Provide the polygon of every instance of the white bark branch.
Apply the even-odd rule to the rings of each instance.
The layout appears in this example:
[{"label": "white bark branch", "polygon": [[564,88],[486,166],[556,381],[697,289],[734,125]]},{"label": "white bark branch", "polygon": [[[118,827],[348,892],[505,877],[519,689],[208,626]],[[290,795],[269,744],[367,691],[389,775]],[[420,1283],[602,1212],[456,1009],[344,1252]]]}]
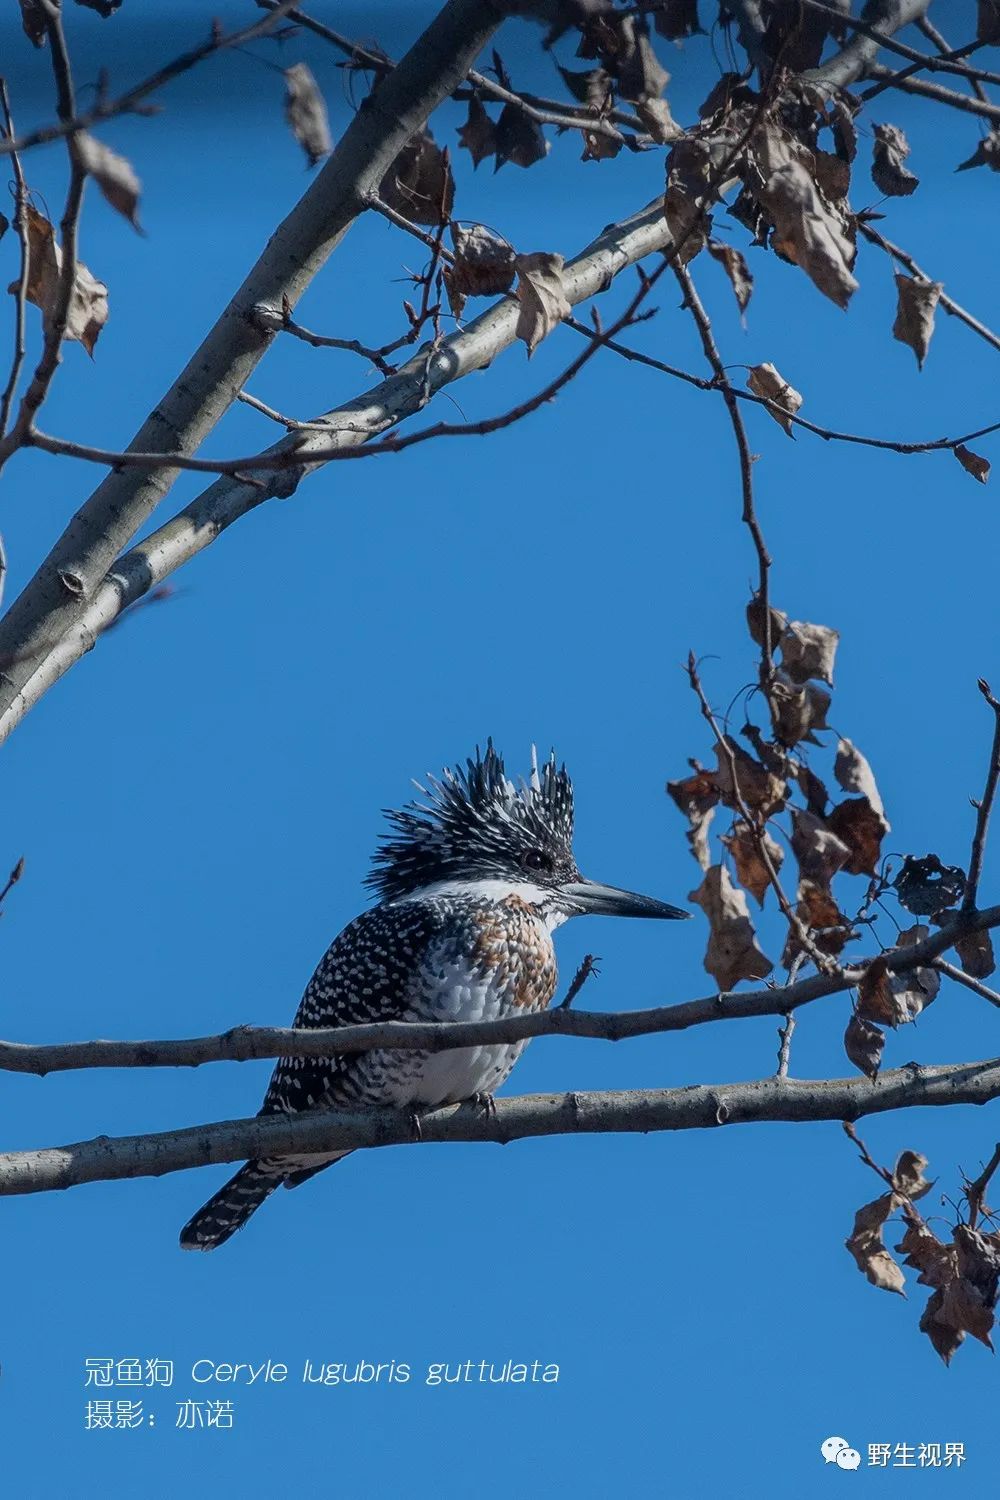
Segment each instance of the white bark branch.
[{"label": "white bark branch", "polygon": [[[500,0],[450,0],[373,96],[365,101],[310,187],[276,231],[257,262],[188,365],[133,438],[132,449],[192,454],[229,408],[266,351],[275,332],[251,314],[255,305],[294,306],[366,205],[401,148],[432,110],[458,86],[504,16]],[[147,520],[177,476],[172,469],[112,471],[79,511],[0,625],[0,713],[9,708],[46,653],[71,629],[78,630],[115,558]]]},{"label": "white bark branch", "polygon": [[[794,1080],[782,1078],[668,1089],[525,1096],[496,1100],[495,1114],[471,1103],[443,1108],[421,1116],[421,1142],[509,1142],[517,1139],[560,1134],[629,1133],[710,1128],[726,1124],[852,1120],[871,1114],[916,1107],[987,1103],[1000,1095],[1000,1058],[936,1067],[911,1066],[885,1073],[877,1079]],[[415,1143],[412,1116],[406,1111],[332,1111],[225,1121],[155,1134],[110,1138],[106,1136],[60,1147],[0,1154],[0,1196],[64,1189],[87,1182],[157,1176],[198,1166],[271,1156]]]},{"label": "white bark branch", "polygon": [[[881,41],[875,37],[857,31],[840,51],[818,67],[802,74],[806,79],[845,88],[858,79],[867,75],[868,70],[877,60]],[[860,19],[869,28],[887,37],[924,16],[929,7],[930,0],[869,0],[862,10]],[[831,7],[832,18],[838,19],[838,13]]]},{"label": "white bark branch", "polygon": [[[16,692],[5,694],[0,679],[0,742],[7,737],[33,705],[84,654],[123,610],[218,538],[225,529],[267,499],[291,494],[303,469],[278,471],[265,485],[227,477],[219,479],[178,514],[117,560],[69,630],[46,652],[33,671],[22,672]],[[364,394],[317,417],[266,452],[283,452],[292,447],[309,474],[318,471],[319,462],[309,466],[310,451],[359,446],[420,411],[435,393],[473,371],[484,368],[514,343],[519,305],[513,296],[505,296],[461,331],[442,340],[436,349],[424,346],[392,376]],[[607,228],[562,271],[567,299],[574,305],[603,291],[620,271],[671,243],[660,199],[634,216]],[[274,320],[281,318],[278,307],[271,309]],[[7,639],[0,628],[0,651]]]},{"label": "white bark branch", "polygon": [[[667,1033],[727,1020],[788,1015],[807,1004],[854,987],[863,975],[862,962],[840,974],[811,976],[786,986],[716,994],[667,1006],[612,1013],[560,1009],[513,1016],[494,1021],[423,1023],[393,1021],[326,1029],[239,1026],[219,1035],[165,1040],[103,1040],[37,1045],[0,1040],[0,1070],[38,1075],[81,1069],[196,1066],[219,1061],[245,1061],[286,1056],[327,1056],[368,1051],[378,1047],[439,1051],[451,1048],[513,1042],[546,1036],[598,1039],[614,1042],[647,1035]],[[1000,905],[956,919],[917,944],[884,953],[890,972],[901,973],[933,963],[965,933],[1000,926]],[[948,964],[942,970],[961,983],[976,985],[965,973]]]}]

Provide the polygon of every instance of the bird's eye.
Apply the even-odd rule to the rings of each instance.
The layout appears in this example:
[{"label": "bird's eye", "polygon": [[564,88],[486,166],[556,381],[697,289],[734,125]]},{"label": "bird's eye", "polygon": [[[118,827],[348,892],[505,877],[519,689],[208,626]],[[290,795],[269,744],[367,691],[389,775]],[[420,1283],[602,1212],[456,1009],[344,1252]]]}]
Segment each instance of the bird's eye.
[{"label": "bird's eye", "polygon": [[542,850],[532,849],[526,852],[523,858],[523,862],[526,867],[533,870],[546,871],[551,870],[551,860]]}]

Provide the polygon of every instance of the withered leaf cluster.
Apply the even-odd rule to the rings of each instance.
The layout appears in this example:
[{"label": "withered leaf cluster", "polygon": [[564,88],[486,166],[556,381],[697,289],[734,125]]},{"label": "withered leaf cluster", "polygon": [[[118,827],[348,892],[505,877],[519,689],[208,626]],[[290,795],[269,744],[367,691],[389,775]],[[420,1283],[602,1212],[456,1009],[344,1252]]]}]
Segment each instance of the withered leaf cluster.
[{"label": "withered leaf cluster", "polygon": [[[913,1205],[933,1186],[923,1175],[928,1160],[915,1152],[903,1152],[893,1172],[891,1190],[859,1210],[846,1247],[867,1279],[877,1287],[904,1295],[905,1277],[904,1267],[918,1271],[917,1284],[932,1288],[918,1325],[947,1365],[968,1334],[993,1351],[992,1332],[1000,1282],[1000,1232],[979,1230],[973,1223],[960,1222],[953,1227],[950,1240],[941,1240]],[[898,1261],[885,1246],[883,1233],[888,1220],[898,1212],[902,1217],[906,1229],[895,1250]]]},{"label": "withered leaf cluster", "polygon": [[[27,231],[30,260],[26,299],[41,310],[44,330],[48,333],[60,306],[60,292],[63,263],[63,254],[50,221],[29,203],[26,207]],[[65,335],[67,339],[79,341],[91,356],[98,337],[108,318],[108,288],[95,277],[84,263],[78,259],[66,316]],[[8,287],[10,292],[17,293],[17,282]]]},{"label": "withered leaf cluster", "polygon": [[325,102],[311,70],[303,63],[297,63],[286,69],[284,73],[286,91],[285,98],[286,119],[296,139],[302,147],[310,167],[314,166],[332,150],[332,140]]}]

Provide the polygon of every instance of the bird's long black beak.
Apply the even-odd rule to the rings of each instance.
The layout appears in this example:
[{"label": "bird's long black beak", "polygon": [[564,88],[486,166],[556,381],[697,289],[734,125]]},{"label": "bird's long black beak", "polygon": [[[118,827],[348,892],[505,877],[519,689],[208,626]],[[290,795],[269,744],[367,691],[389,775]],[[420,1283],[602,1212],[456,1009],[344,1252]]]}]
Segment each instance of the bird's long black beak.
[{"label": "bird's long black beak", "polygon": [[583,914],[599,914],[624,917],[639,917],[663,919],[686,919],[692,913],[649,897],[586,879],[563,886],[563,895]]}]

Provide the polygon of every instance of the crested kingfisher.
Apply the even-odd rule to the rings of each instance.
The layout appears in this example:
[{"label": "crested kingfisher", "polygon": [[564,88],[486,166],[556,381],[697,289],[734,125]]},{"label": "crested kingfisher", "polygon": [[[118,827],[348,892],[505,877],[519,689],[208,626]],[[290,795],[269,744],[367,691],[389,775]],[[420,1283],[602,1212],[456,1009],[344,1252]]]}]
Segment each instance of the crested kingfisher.
[{"label": "crested kingfisher", "polygon": [[[540,771],[533,753],[530,782],[517,785],[506,774],[503,760],[489,741],[485,753],[419,788],[425,800],[386,814],[392,831],[384,835],[366,882],[379,902],[349,924],[330,946],[306,988],[293,1026],[300,1028],[325,1028],[393,1020],[416,1022],[488,1020],[547,1008],[555,991],[557,973],[552,931],[570,917],[589,914],[678,919],[690,914],[657,900],[583,878],[573,855],[573,788],[565,767],[558,768],[552,755]],[[489,1097],[510,1074],[525,1041],[432,1052],[384,1048],[326,1058],[295,1057],[278,1060],[260,1114],[291,1113],[310,1109],[372,1107],[418,1109]],[[249,1161],[181,1230],[181,1247],[208,1251],[227,1241],[278,1186],[294,1187],[350,1152]]]}]

